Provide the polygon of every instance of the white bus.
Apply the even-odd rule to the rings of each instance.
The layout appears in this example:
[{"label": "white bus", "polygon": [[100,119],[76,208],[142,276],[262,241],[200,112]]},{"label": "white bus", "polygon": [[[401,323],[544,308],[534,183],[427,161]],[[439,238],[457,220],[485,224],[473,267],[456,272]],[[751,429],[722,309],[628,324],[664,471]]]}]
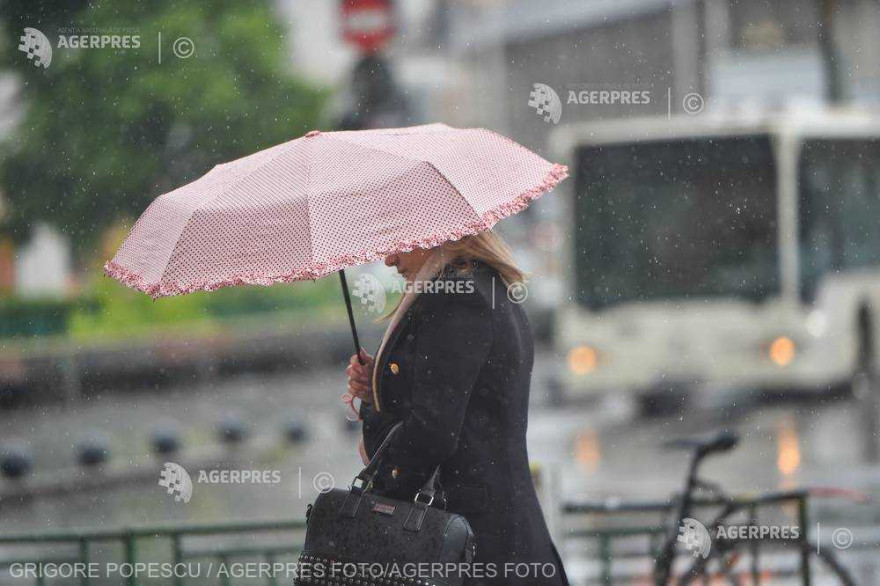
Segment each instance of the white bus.
[{"label": "white bus", "polygon": [[572,246],[565,259],[568,300],[557,312],[556,339],[569,364],[561,389],[568,399],[624,390],[654,406],[678,402],[696,391],[707,392],[722,388],[784,393],[791,391],[823,392],[849,388],[855,374],[880,363],[876,341],[880,332],[880,116],[867,114],[822,112],[809,114],[779,113],[750,119],[709,115],[593,122],[558,129],[550,140],[554,155],[568,163],[573,179],[563,184]]}]

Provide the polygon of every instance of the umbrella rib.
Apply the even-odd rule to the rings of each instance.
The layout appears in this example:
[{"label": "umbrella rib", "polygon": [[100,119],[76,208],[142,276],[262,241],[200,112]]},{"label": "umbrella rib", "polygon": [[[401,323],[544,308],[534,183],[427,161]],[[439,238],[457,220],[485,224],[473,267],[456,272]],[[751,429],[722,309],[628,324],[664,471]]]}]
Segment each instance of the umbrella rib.
[{"label": "umbrella rib", "polygon": [[358,142],[347,140],[345,138],[337,136],[331,136],[328,134],[325,135],[328,139],[340,141],[350,145],[369,150],[373,150],[397,158],[413,162],[425,162],[423,159],[413,158],[398,154],[376,146],[362,144]]},{"label": "umbrella rib", "polygon": [[482,222],[484,221],[481,214],[475,209],[473,205],[468,199],[464,197],[460,190],[434,165],[427,161],[422,161],[432,168],[443,181],[447,183],[450,187],[467,206],[471,209],[478,220]]},{"label": "umbrella rib", "polygon": [[443,181],[447,183],[450,187],[465,203],[474,213],[479,220],[483,221],[482,215],[474,208],[470,201],[465,198],[457,187],[434,165],[430,162],[423,159],[413,158],[398,154],[376,146],[364,145],[357,142],[346,140],[342,137],[326,135],[330,138],[362,148],[375,151],[404,160],[429,165]]},{"label": "umbrella rib", "polygon": [[315,263],[314,243],[312,225],[310,198],[309,190],[311,182],[312,160],[314,148],[314,142],[307,142],[307,147],[309,150],[306,156],[306,178],[304,190],[304,196],[306,207],[307,227],[309,243],[309,254],[310,262],[309,266],[314,267]]},{"label": "umbrella rib", "polygon": [[[221,193],[225,193],[237,187],[242,182],[256,172],[275,161],[279,157],[287,152],[290,148],[299,139],[295,139],[277,146],[288,148],[279,148],[277,153],[276,153],[262,161],[244,174],[238,177],[229,185],[224,187]],[[201,209],[202,206],[208,203],[212,203],[221,194],[218,194],[208,202],[204,202],[198,209]],[[236,162],[232,161],[229,164]]]},{"label": "umbrella rib", "polygon": [[[287,152],[289,148],[279,148],[277,152],[248,171],[243,175],[236,178],[232,183],[228,184],[224,183],[217,193],[197,206],[190,214],[180,233],[178,234],[177,239],[166,261],[158,280],[160,287],[164,280],[165,275],[185,233],[193,217],[206,206],[214,202],[218,198],[235,188],[244,180],[249,177],[255,172],[270,163],[275,161],[278,157]],[[299,139],[295,139],[279,146],[285,147],[292,144]],[[213,169],[222,165],[213,166],[203,177],[207,175]],[[230,164],[236,161],[232,161],[224,164]]]}]

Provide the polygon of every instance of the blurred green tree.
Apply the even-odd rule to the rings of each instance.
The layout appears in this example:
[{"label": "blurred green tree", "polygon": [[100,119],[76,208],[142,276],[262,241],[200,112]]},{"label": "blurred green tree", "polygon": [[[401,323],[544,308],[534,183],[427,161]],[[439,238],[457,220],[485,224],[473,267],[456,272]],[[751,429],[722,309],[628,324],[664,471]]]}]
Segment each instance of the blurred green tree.
[{"label": "blurred green tree", "polygon": [[[316,126],[328,92],[309,85],[292,74],[287,59],[286,31],[276,18],[270,0],[246,2],[219,0],[205,3],[153,0],[142,2],[85,2],[81,0],[6,0],[0,11],[3,41],[0,53],[0,67],[14,71],[20,82],[23,118],[13,135],[3,142],[0,183],[7,205],[3,230],[17,241],[25,239],[35,221],[45,220],[69,236],[78,260],[94,260],[104,229],[122,220],[136,218],[154,197],[199,177],[217,164],[299,136]],[[139,48],[58,48],[58,34],[75,34],[84,29],[101,29],[94,34],[138,34]],[[36,67],[15,47],[24,27],[36,27],[53,42],[53,58],[49,68]],[[189,58],[176,57],[173,47],[176,38],[191,38],[195,50]]]}]

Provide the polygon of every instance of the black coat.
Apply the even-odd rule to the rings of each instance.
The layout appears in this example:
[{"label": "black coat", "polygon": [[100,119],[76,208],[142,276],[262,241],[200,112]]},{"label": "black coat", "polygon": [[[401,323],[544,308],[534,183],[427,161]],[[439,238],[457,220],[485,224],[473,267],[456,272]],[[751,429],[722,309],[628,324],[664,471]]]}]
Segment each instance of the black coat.
[{"label": "black coat", "polygon": [[[447,266],[434,283],[442,280],[449,285],[441,292],[421,293],[392,333],[376,367],[376,397],[379,404],[362,403],[361,413],[366,454],[371,457],[395,421],[404,421],[385,451],[374,486],[377,493],[400,499],[411,499],[438,464],[447,510],[465,515],[475,532],[477,545],[476,569],[490,576],[494,567],[495,579],[469,582],[476,584],[567,584],[558,556],[547,529],[530,474],[526,439],[533,346],[530,325],[521,306],[508,300],[506,286],[494,269],[478,261],[463,275]],[[525,564],[545,564],[525,578],[516,578],[515,571],[526,572]]]}]

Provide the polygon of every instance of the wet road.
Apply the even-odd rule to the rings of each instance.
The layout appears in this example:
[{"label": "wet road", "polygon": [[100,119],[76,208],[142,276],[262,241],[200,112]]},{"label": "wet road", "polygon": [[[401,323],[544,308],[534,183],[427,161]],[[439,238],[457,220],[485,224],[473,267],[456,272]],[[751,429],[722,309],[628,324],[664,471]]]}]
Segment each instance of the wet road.
[{"label": "wet road", "polygon": [[[0,507],[0,526],[5,533],[31,529],[152,523],[288,517],[301,516],[320,488],[331,482],[346,486],[359,468],[356,433],[345,429],[345,406],[338,400],[345,378],[341,370],[303,374],[245,376],[177,389],[107,396],[70,406],[5,413],[1,420],[3,445],[27,444],[35,456],[34,471],[43,475],[74,467],[74,445],[91,431],[106,439],[113,464],[154,469],[155,480],[141,480],[122,487],[34,499]],[[663,499],[678,487],[686,468],[686,455],[661,448],[664,441],[727,427],[739,430],[743,439],[739,450],[707,461],[704,475],[735,492],[771,490],[799,486],[834,486],[861,490],[880,498],[880,467],[860,460],[859,406],[851,402],[766,406],[756,410],[719,411],[648,421],[630,419],[628,411],[613,401],[602,407],[553,408],[546,406],[547,378],[556,362],[545,353],[536,367],[529,431],[530,460],[557,477],[565,499]],[[184,453],[217,446],[215,424],[233,414],[247,425],[249,436],[245,447],[228,452],[223,468],[276,471],[281,482],[265,484],[209,484],[197,482],[197,471],[189,470],[195,484],[192,500],[187,504],[175,502],[157,483],[163,459],[149,454],[152,431],[170,427],[180,430]],[[841,502],[823,509],[841,518],[873,516],[880,523],[877,506]],[[305,423],[307,440],[294,446],[284,442],[283,428],[292,418]]]}]

